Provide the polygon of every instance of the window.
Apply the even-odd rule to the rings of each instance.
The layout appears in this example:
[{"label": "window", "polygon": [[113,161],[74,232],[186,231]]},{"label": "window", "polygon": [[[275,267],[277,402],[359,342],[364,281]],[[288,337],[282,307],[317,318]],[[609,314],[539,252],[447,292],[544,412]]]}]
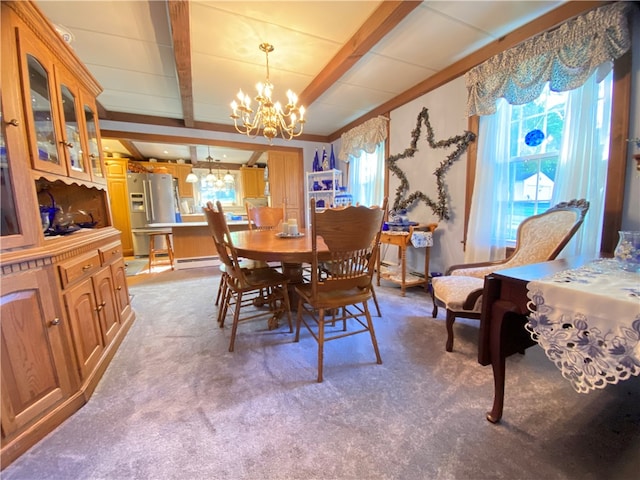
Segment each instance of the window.
[{"label": "window", "polygon": [[219,172],[210,175],[208,170],[194,169],[194,173],[199,177],[199,182],[194,184],[194,192],[196,205],[204,206],[209,201],[213,202],[220,201],[222,205],[227,207],[241,205],[238,172],[227,172],[234,179],[232,183],[224,180],[227,174]]},{"label": "window", "polygon": [[506,231],[505,235],[506,241],[515,243],[518,225],[526,218],[544,212],[550,207],[557,169],[565,116],[565,109],[568,96],[567,92],[551,92],[547,85],[541,95],[534,101],[524,105],[511,106],[509,162],[509,207],[506,212],[509,219],[505,222]]},{"label": "window", "polygon": [[589,212],[580,230],[564,251],[565,255],[595,255],[600,251],[608,170],[613,74],[609,73],[600,83],[595,73],[580,87],[564,93],[553,93],[546,87],[538,98],[524,105],[517,106],[509,105],[503,98],[498,102],[496,114],[480,117],[476,174],[470,212],[465,258],[466,263],[504,258],[505,247],[515,245],[518,225],[529,216],[540,213],[559,202],[583,198],[590,202]]},{"label": "window", "polygon": [[374,153],[368,153],[362,149],[359,157],[350,156],[349,169],[349,192],[353,197],[353,202],[368,206],[375,205],[381,205],[384,198],[384,180],[385,176],[384,147],[384,142],[379,142]]}]

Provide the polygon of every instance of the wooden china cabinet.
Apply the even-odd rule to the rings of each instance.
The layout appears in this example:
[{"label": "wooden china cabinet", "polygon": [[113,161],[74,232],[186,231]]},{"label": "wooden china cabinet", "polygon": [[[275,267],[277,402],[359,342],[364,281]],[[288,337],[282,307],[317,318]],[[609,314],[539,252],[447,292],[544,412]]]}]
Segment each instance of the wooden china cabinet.
[{"label": "wooden china cabinet", "polygon": [[1,463],[3,468],[42,438],[87,401],[134,319],[129,299],[119,230],[113,228],[101,151],[95,98],[102,91],[96,81],[32,1],[3,1],[1,5],[2,39],[0,171],[1,189],[1,232],[0,243]]}]

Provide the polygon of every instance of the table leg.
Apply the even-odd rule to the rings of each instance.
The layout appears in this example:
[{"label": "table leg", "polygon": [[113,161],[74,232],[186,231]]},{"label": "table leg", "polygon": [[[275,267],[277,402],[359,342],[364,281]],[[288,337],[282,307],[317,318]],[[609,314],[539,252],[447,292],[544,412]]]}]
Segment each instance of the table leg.
[{"label": "table leg", "polygon": [[401,266],[401,296],[405,297],[406,289],[406,247],[402,246],[399,246],[399,254]]},{"label": "table leg", "polygon": [[515,313],[518,311],[517,306],[510,302],[502,300],[498,300],[492,304],[491,313],[491,318],[490,355],[494,379],[494,399],[491,411],[487,413],[486,419],[493,423],[499,422],[503,413],[505,386],[505,363],[506,353],[503,348],[503,328],[506,316],[510,313]]}]

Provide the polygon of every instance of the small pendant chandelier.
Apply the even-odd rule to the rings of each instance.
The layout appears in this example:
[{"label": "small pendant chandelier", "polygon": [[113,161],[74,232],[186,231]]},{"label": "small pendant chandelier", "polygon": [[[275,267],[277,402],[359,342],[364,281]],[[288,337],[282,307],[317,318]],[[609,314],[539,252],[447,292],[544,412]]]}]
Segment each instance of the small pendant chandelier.
[{"label": "small pendant chandelier", "polygon": [[208,162],[209,168],[209,172],[205,178],[206,181],[211,184],[215,184],[216,183],[218,179],[216,175],[212,172],[212,168],[211,165],[214,160],[211,156],[210,153],[210,147],[206,147],[208,148],[208,155],[205,160]]}]

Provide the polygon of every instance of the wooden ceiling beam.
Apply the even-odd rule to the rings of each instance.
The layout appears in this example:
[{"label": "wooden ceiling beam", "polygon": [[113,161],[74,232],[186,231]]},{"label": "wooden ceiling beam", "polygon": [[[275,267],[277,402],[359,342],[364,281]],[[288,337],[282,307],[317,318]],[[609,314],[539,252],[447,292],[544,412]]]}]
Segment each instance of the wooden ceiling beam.
[{"label": "wooden ceiling beam", "polygon": [[384,1],[380,5],[358,30],[311,82],[300,95],[301,104],[308,106],[316,100],[365,55],[388,33],[394,28],[409,14],[423,2],[419,1]]},{"label": "wooden ceiling beam", "polygon": [[184,123],[186,127],[193,128],[195,119],[194,114],[192,67],[190,37],[189,0],[168,0],[168,8],[173,44],[173,50],[180,93],[183,113]]},{"label": "wooden ceiling beam", "polygon": [[262,156],[264,152],[265,151],[254,151],[250,157],[247,163],[247,166],[252,166],[256,164]]},{"label": "wooden ceiling beam", "polygon": [[120,142],[124,147],[131,155],[134,160],[136,160],[141,161],[146,159],[132,141],[125,139],[118,139]]}]

